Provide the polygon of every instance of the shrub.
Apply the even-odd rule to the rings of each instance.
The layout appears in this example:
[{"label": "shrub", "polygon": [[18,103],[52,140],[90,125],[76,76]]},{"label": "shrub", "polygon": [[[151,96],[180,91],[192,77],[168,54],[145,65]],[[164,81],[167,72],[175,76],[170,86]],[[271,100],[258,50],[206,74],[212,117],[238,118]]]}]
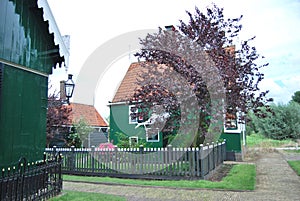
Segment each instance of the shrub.
[{"label": "shrub", "polygon": [[294,102],[290,102],[289,104],[285,105],[286,104],[271,105],[271,109],[273,110],[274,114],[269,114],[264,118],[258,118],[253,115],[251,117],[254,130],[255,129],[261,133],[268,138],[280,140],[287,139],[300,139],[300,105]]},{"label": "shrub", "polygon": [[251,121],[248,121],[246,124],[246,135],[250,135],[254,133],[258,133],[259,131],[257,127],[257,122],[256,122],[258,118],[256,117],[254,113],[250,111],[247,115],[247,119]]},{"label": "shrub", "polygon": [[130,147],[137,148],[141,146],[142,144],[145,148],[146,146],[144,145],[146,145],[145,141],[141,139],[139,139],[138,143],[130,144],[129,138],[130,137],[125,134],[120,132],[117,132],[117,138],[118,136],[117,145],[120,148],[126,148]]}]

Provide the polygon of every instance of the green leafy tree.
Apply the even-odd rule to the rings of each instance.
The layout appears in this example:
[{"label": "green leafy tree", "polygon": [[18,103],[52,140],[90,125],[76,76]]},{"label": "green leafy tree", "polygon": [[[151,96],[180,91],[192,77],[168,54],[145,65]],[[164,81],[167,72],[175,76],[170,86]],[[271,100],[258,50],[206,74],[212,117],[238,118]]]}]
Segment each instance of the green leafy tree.
[{"label": "green leafy tree", "polygon": [[73,124],[74,132],[73,134],[69,135],[69,145],[78,147],[82,147],[82,142],[83,142],[87,139],[89,135],[93,130],[93,128],[92,127],[88,125],[87,121],[83,118],[81,118]]},{"label": "green leafy tree", "polygon": [[252,123],[254,124],[254,128],[260,133],[269,138],[278,140],[291,139],[300,139],[300,105],[295,102],[291,102],[288,104],[279,104],[277,105],[273,104],[270,106],[274,114],[269,114],[264,118],[259,118],[252,115]]},{"label": "green leafy tree", "polygon": [[296,91],[292,97],[292,101],[296,102],[300,104],[300,91]]},{"label": "green leafy tree", "polygon": [[[73,146],[77,148],[81,148],[82,146],[82,142],[78,134],[73,132],[69,133],[66,137],[67,145],[69,147]],[[73,128],[72,130],[74,130]]]},{"label": "green leafy tree", "polygon": [[258,133],[259,131],[257,127],[257,121],[259,120],[251,110],[250,112],[248,112],[247,116],[247,120],[248,120],[246,124],[246,133],[247,135],[251,135],[253,133]]},{"label": "green leafy tree", "polygon": [[46,133],[46,145],[48,148],[50,144],[58,135],[59,140],[65,143],[66,143],[64,136],[69,134],[68,128],[63,125],[67,125],[70,120],[70,115],[72,110],[71,107],[66,106],[59,98],[59,93],[53,92],[55,93],[49,93],[48,98],[47,118]]}]

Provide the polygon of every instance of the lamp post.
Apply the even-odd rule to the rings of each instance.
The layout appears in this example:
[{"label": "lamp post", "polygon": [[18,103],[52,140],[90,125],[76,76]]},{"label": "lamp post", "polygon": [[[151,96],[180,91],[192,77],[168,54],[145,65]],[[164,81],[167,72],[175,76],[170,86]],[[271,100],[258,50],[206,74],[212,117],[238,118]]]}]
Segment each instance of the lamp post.
[{"label": "lamp post", "polygon": [[67,99],[67,103],[70,104],[69,99],[72,97],[75,85],[74,81],[72,79],[73,74],[72,76],[72,74],[68,74],[68,79],[69,80],[65,81],[65,94]]}]

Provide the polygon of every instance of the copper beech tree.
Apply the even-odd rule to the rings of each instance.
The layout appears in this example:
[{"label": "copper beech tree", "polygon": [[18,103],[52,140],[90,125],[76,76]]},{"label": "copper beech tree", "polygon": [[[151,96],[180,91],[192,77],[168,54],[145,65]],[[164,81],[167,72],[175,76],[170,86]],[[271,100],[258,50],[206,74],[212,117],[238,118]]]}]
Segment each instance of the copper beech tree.
[{"label": "copper beech tree", "polygon": [[[58,94],[54,92],[54,93],[48,95],[48,100],[47,117],[46,132],[47,134],[46,139],[47,147],[49,147],[50,141],[54,138],[56,134],[63,133],[68,133],[68,128],[64,126],[70,124],[70,115],[72,110],[71,107],[66,106],[58,97]],[[65,140],[64,137],[63,140]]]},{"label": "copper beech tree", "polygon": [[[240,113],[239,117],[239,121],[244,121],[245,114],[251,109],[257,116],[265,116],[260,108],[271,100],[266,98],[267,91],[260,92],[258,84],[264,79],[264,74],[260,72],[261,68],[269,64],[262,61],[264,57],[259,55],[256,48],[250,44],[256,38],[254,37],[237,44],[237,38],[242,28],[241,22],[242,16],[232,19],[225,19],[222,9],[213,4],[212,6],[208,7],[205,13],[201,11],[196,7],[195,14],[188,12],[189,20],[187,23],[181,20],[177,28],[172,27],[171,31],[159,29],[159,33],[149,34],[141,41],[142,49],[135,55],[141,60],[146,60],[140,64],[144,68],[137,79],[138,88],[136,90],[131,102],[136,104],[140,109],[141,113],[148,113],[153,104],[160,105],[170,114],[169,119],[165,125],[164,129],[166,132],[172,130],[177,129],[184,124],[193,124],[188,121],[196,118],[199,122],[193,145],[198,145],[206,139],[215,140],[207,134],[211,132],[210,125],[216,123],[215,113],[219,113],[219,117],[223,117],[227,114],[233,114]],[[171,133],[165,135],[164,146],[168,143]],[[182,104],[188,105],[189,109],[183,109]],[[197,112],[191,115],[191,109],[195,110],[195,107]],[[224,106],[220,105],[221,101]]]}]

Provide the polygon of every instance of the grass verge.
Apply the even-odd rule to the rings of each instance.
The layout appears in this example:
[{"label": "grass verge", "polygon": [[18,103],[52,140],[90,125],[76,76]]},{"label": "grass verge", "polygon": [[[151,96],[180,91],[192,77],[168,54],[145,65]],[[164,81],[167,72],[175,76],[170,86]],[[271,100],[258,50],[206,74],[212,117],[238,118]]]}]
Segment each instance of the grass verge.
[{"label": "grass verge", "polygon": [[276,147],[291,146],[295,146],[295,142],[292,140],[276,140],[267,138],[260,134],[252,134],[248,136],[247,137],[247,146],[250,147],[262,147],[267,148]]},{"label": "grass verge", "polygon": [[76,201],[87,201],[85,200],[92,201],[107,201],[105,200],[114,201],[123,201],[127,200],[123,197],[119,196],[110,195],[99,193],[86,192],[72,191],[63,191],[63,195],[59,196],[49,199],[49,201],[71,201],[69,200]]},{"label": "grass verge", "polygon": [[296,160],[298,161],[288,161],[288,163],[291,167],[291,168],[295,170],[295,171],[298,175],[299,177],[300,175],[300,160]]},{"label": "grass verge", "polygon": [[300,153],[300,149],[296,150],[284,150],[285,152],[290,153]]},{"label": "grass verge", "polygon": [[123,184],[132,185],[155,186],[169,187],[186,188],[199,188],[216,189],[239,190],[254,190],[256,181],[256,172],[255,165],[249,164],[237,164],[239,165],[234,165],[226,177],[225,177],[219,182],[215,182],[204,180],[196,180],[186,181],[188,180],[180,181],[166,181],[148,180],[126,179],[122,179],[106,177],[88,177],[78,176],[64,175],[63,177],[64,181],[74,181],[91,182],[108,183]]}]

